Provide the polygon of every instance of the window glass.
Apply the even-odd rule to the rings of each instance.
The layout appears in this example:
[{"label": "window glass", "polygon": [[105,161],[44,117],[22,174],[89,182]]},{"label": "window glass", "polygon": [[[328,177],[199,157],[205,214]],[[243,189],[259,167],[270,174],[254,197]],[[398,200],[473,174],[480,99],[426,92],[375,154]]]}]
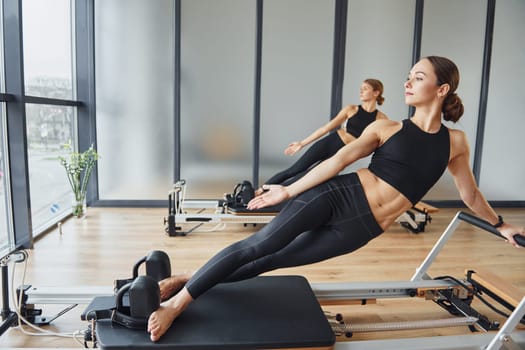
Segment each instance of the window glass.
[{"label": "window glass", "polygon": [[[3,39],[0,44],[0,91],[1,93],[5,93],[5,83],[4,79],[5,75],[4,68],[4,58]],[[3,6],[0,6],[0,38],[3,38]],[[2,106],[3,110],[5,106]]]},{"label": "window glass", "polygon": [[7,148],[5,145],[6,135],[5,130],[5,103],[0,103],[0,115],[1,119],[0,126],[0,257],[1,257],[10,252],[14,247],[13,233],[11,226],[11,218],[10,198],[8,182],[8,176],[7,157],[8,153],[6,152]]},{"label": "window glass", "polygon": [[[58,155],[66,153],[62,145],[70,142],[75,146],[77,141],[75,131],[76,109],[72,107],[48,105],[26,104],[26,117],[28,160],[31,206],[32,226],[34,236],[45,229],[60,217],[70,213],[72,197],[70,187],[65,172],[58,159]],[[70,100],[74,99],[72,53],[72,11],[71,0],[23,0],[22,5],[24,62],[25,95]]]},{"label": "window glass", "polygon": [[[11,219],[10,196],[8,182],[8,175],[7,158],[8,154],[5,141],[7,140],[6,134],[5,119],[6,121],[5,111],[6,103],[0,103],[0,258],[14,249],[13,231],[12,233]],[[3,40],[0,44],[0,92],[5,92],[5,83],[4,79],[5,75],[4,68],[4,55]],[[3,38],[3,14],[2,6],[0,6],[0,38]]]},{"label": "window glass", "polygon": [[70,186],[64,169],[58,159],[59,155],[67,155],[68,151],[64,149],[63,145],[69,142],[76,145],[75,124],[76,117],[75,113],[76,109],[72,107],[31,104],[26,104],[27,128],[28,157],[32,223],[34,233],[38,233],[59,217],[70,213],[73,198]]},{"label": "window glass", "polygon": [[23,34],[25,95],[71,100],[73,99],[72,68],[72,50],[71,9],[70,0],[23,0],[22,4]]}]

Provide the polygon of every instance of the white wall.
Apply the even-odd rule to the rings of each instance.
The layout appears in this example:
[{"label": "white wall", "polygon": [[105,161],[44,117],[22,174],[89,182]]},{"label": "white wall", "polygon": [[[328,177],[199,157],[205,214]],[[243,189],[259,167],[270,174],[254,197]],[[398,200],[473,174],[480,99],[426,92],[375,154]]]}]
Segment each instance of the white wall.
[{"label": "white wall", "polygon": [[172,184],[173,164],[173,84],[173,3],[168,0],[157,0],[154,7],[148,0],[113,0],[109,1],[95,1],[95,46],[97,135],[98,151],[102,158],[98,165],[100,199],[165,199],[167,191]]},{"label": "white wall", "polygon": [[525,146],[525,47],[525,0],[498,0],[496,6],[493,52],[492,56],[486,120],[480,178],[480,187],[489,200],[514,200],[521,201],[525,200],[525,157],[523,153]]}]

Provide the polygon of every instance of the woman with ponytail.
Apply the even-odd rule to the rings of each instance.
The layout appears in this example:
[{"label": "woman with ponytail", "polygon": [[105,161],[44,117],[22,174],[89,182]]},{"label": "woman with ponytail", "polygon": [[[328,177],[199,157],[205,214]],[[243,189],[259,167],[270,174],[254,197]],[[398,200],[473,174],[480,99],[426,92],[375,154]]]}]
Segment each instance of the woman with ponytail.
[{"label": "woman with ponytail", "polygon": [[[292,183],[306,173],[307,170],[322,161],[332,156],[342,147],[358,138],[366,127],[374,121],[388,118],[385,114],[377,109],[377,105],[381,106],[386,98],[383,97],[384,87],[380,80],[370,78],[363,81],[360,88],[360,99],[361,103],[358,105],[350,104],[341,109],[338,114],[327,123],[317,129],[304,139],[290,143],[284,152],[287,155],[294,155],[308,145],[313,144],[295,163],[288,168],[274,175],[264,183],[268,184],[279,184],[283,185]],[[262,193],[262,187],[255,192],[257,196]],[[332,130],[336,130],[336,132],[329,134]]]},{"label": "woman with ponytail", "polygon": [[[257,209],[288,201],[277,216],[260,230],[249,237],[233,244],[218,253],[194,273],[174,276],[160,282],[162,296],[178,292],[163,303],[149,318],[148,329],[152,341],[157,341],[190,303],[218,283],[244,280],[275,269],[310,264],[355,251],[383,233],[400,215],[417,203],[438,180],[447,168],[453,176],[462,200],[476,215],[490,223],[513,245],[519,246],[513,237],[516,233],[525,236],[525,229],[506,223],[491,207],[478,188],[469,164],[469,148],[466,136],[462,131],[445,127],[441,119],[457,122],[463,113],[463,106],[456,92],[459,82],[459,73],[455,63],[443,57],[431,56],[422,59],[413,66],[404,85],[406,104],[416,107],[414,115],[400,122],[384,119],[375,121],[366,128],[362,135],[339,150],[335,155],[321,163],[289,186],[265,185],[265,193],[252,199],[248,205],[248,209]],[[348,174],[337,175],[348,165],[373,153],[369,167]]]}]

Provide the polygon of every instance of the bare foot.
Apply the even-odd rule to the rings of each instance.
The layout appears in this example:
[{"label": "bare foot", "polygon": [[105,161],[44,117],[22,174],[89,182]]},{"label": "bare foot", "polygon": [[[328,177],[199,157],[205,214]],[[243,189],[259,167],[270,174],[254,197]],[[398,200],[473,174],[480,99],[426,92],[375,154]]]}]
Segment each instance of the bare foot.
[{"label": "bare foot", "polygon": [[181,290],[188,281],[192,274],[186,273],[181,273],[183,274],[174,275],[160,281],[159,284],[161,300],[165,300]]},{"label": "bare foot", "polygon": [[191,296],[184,287],[182,290],[166,302],[162,303],[160,307],[149,316],[147,330],[150,334],[150,339],[154,342],[158,341],[166,332],[170,327],[173,322],[186,308],[193,300]]},{"label": "bare foot", "polygon": [[173,309],[161,305],[158,309],[151,314],[148,321],[148,329],[147,329],[150,334],[150,339],[154,342],[158,341],[163,334],[169,329],[172,323],[180,314],[180,313]]}]

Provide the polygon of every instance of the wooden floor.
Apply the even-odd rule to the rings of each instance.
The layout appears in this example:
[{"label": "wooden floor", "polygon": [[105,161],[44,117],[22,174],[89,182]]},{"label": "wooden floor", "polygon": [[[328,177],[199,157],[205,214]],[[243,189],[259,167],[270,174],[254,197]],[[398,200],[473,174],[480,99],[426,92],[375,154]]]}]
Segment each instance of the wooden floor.
[{"label": "wooden floor", "polygon": [[[132,267],[136,261],[152,250],[163,250],[169,254],[173,272],[193,271],[220,249],[230,243],[246,237],[254,228],[247,228],[237,224],[230,224],[222,231],[206,232],[211,227],[203,227],[186,237],[170,237],[165,234],[163,221],[168,209],[88,208],[87,218],[79,219],[69,219],[61,224],[61,234],[58,229],[52,230],[35,242],[34,249],[30,250],[26,274],[23,282],[23,264],[17,264],[14,273],[14,285],[29,284],[36,286],[112,286],[115,279],[131,277]],[[305,276],[310,282],[401,281],[409,280],[425,256],[458,210],[454,209],[442,209],[432,215],[433,219],[424,233],[412,234],[396,223],[386,233],[355,253],[309,266],[279,270],[269,274],[296,274]],[[516,249],[497,237],[462,223],[429,271],[432,277],[447,275],[463,279],[465,269],[485,268],[495,273],[525,295],[525,249]],[[417,298],[412,299],[378,300],[377,304],[363,306],[325,307],[327,311],[342,312],[348,322],[357,323],[448,318],[448,314],[432,302]],[[81,347],[72,339],[53,336],[31,336],[23,334],[18,328],[12,328],[0,337],[0,348],[63,347]],[[372,333],[357,333],[349,340],[377,339],[464,334],[470,333],[466,327],[456,327],[425,330]],[[78,317],[86,305],[81,305],[52,322],[46,329],[56,332],[71,332],[87,329],[87,324]],[[497,212],[505,216],[506,221],[525,226],[525,209],[501,209]],[[503,319],[474,300],[473,306],[493,320]],[[45,315],[52,315],[64,306],[50,305],[37,305]]]}]

